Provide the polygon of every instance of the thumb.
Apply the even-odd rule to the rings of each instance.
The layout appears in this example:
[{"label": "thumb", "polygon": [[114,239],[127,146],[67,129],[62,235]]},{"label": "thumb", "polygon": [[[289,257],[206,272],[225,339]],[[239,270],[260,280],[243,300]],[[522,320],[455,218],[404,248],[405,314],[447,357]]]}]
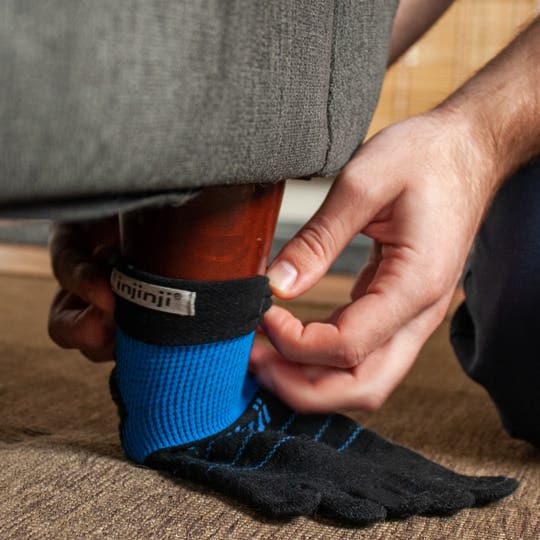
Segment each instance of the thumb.
[{"label": "thumb", "polygon": [[369,199],[361,196],[363,190],[358,179],[354,182],[342,173],[336,180],[322,205],[309,221],[280,251],[268,269],[267,276],[274,294],[282,298],[294,298],[311,288],[328,270],[331,265],[355,234],[364,228],[377,210]]}]

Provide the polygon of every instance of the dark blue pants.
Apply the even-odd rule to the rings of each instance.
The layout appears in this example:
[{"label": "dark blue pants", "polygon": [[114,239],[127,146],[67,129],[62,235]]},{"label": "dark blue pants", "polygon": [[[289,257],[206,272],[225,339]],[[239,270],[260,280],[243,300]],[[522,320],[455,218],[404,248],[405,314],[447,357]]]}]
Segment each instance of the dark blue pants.
[{"label": "dark blue pants", "polygon": [[524,439],[540,447],[540,159],[510,178],[498,193],[478,235],[464,277],[466,300],[457,311],[452,322],[451,341],[463,368],[470,377],[486,388],[498,408],[504,427],[511,436]]}]

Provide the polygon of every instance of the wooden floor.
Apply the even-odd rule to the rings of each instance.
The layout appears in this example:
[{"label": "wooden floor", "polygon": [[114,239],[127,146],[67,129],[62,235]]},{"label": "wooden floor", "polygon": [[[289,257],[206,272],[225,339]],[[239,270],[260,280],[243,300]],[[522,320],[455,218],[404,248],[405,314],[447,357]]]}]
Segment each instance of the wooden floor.
[{"label": "wooden floor", "polygon": [[0,273],[5,275],[36,276],[51,277],[52,273],[48,249],[43,247],[28,245],[6,244],[0,244]]}]

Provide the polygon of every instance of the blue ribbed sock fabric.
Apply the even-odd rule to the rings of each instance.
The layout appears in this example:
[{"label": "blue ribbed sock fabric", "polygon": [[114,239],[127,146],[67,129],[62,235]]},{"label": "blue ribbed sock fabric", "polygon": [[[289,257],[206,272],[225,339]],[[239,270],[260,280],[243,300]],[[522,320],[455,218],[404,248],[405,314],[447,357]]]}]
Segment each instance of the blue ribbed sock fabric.
[{"label": "blue ribbed sock fabric", "polygon": [[213,435],[234,423],[246,409],[258,389],[258,385],[252,377],[247,375],[247,365],[255,332],[229,340],[191,346],[168,346],[148,344],[130,337],[118,328],[117,332],[115,377],[125,408],[129,413],[123,423],[121,435],[124,449],[130,458],[139,463],[143,463],[146,457],[160,449],[181,445]]},{"label": "blue ribbed sock fabric", "polygon": [[269,303],[270,294],[266,278],[261,277],[223,282],[203,282],[169,279],[142,272],[128,265],[123,265],[113,271],[111,282],[116,295],[117,342],[115,367],[111,376],[111,391],[120,413],[120,429],[123,448],[132,460],[211,487],[248,504],[265,515],[282,517],[317,513],[342,522],[363,525],[388,518],[403,518],[414,514],[447,515],[467,507],[484,504],[505,496],[515,490],[517,483],[512,479],[462,476],[442,467],[405,448],[390,442],[341,415],[304,415],[296,413],[274,396],[261,389],[246,372],[255,329]]}]

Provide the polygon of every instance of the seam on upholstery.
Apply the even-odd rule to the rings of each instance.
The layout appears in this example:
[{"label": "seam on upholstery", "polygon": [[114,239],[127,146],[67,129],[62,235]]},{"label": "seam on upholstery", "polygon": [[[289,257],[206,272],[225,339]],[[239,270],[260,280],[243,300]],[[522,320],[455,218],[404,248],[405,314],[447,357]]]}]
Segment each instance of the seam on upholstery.
[{"label": "seam on upholstery", "polygon": [[327,130],[327,146],[323,165],[319,172],[322,173],[327,168],[331,150],[333,146],[333,130],[331,106],[333,102],[333,89],[334,83],[335,61],[337,34],[337,3],[341,0],[334,0],[333,7],[332,34],[332,38],[330,58],[330,71],[328,85],[328,92],[326,108]]}]

